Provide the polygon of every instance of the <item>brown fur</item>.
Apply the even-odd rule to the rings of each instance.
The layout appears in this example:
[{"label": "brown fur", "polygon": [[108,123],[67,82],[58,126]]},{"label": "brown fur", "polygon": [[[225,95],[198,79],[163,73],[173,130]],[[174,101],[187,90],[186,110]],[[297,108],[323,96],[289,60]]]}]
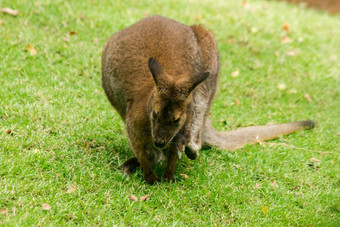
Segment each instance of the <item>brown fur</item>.
[{"label": "brown fur", "polygon": [[290,123],[274,126],[262,126],[240,129],[233,132],[217,132],[207,120],[212,100],[216,91],[219,69],[219,57],[215,40],[212,34],[201,25],[188,26],[160,16],[151,16],[113,35],[108,41],[104,49],[102,57],[102,84],[108,98],[125,122],[128,136],[135,156],[124,163],[122,167],[125,173],[129,174],[139,167],[143,169],[144,176],[147,183],[152,184],[159,180],[152,169],[152,163],[158,162],[164,158],[163,150],[167,151],[167,165],[163,178],[167,180],[173,180],[176,163],[184,150],[189,159],[196,159],[202,144],[233,150],[241,147],[247,143],[253,143],[265,139],[269,139],[301,129],[306,127],[301,123]]}]

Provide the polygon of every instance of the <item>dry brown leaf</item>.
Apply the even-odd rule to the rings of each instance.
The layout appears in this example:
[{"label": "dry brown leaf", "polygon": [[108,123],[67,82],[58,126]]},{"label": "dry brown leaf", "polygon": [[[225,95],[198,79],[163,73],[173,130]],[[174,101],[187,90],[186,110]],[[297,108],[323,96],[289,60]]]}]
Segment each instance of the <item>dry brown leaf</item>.
[{"label": "dry brown leaf", "polygon": [[42,150],[40,150],[36,148],[37,149],[33,149],[32,152],[37,154],[42,152],[40,151]]},{"label": "dry brown leaf", "polygon": [[244,1],[243,0],[242,5],[245,9],[249,9],[250,8],[250,4],[246,1]]},{"label": "dry brown leaf", "polygon": [[195,17],[195,18],[197,21],[201,21],[202,20],[202,16],[199,14],[198,13]]},{"label": "dry brown leaf", "polygon": [[9,128],[6,132],[7,134],[11,134],[12,132]]},{"label": "dry brown leaf", "polygon": [[188,175],[186,174],[179,174],[186,179],[188,178]]},{"label": "dry brown leaf", "polygon": [[69,34],[72,35],[76,35],[79,34],[75,31],[70,31]]},{"label": "dry brown leaf", "polygon": [[240,105],[240,100],[237,98],[236,97],[235,103],[236,105]]},{"label": "dry brown leaf", "polygon": [[234,167],[236,167],[236,169],[240,169],[240,165],[238,164],[233,164]]},{"label": "dry brown leaf", "polygon": [[262,184],[263,183],[260,183],[256,185],[256,188],[259,188],[257,189],[261,188]]},{"label": "dry brown leaf", "polygon": [[302,192],[298,192],[293,194],[295,195],[293,196],[302,196],[303,198],[304,194]]},{"label": "dry brown leaf", "polygon": [[10,8],[2,8],[1,7],[0,12],[14,16],[17,16],[19,12],[18,10],[14,10]]},{"label": "dry brown leaf", "polygon": [[6,215],[7,213],[7,211],[2,209],[0,209],[0,214]]},{"label": "dry brown leaf", "polygon": [[282,91],[286,89],[287,86],[283,83],[279,83],[281,84],[278,84],[277,88]]},{"label": "dry brown leaf", "polygon": [[311,158],[310,160],[315,163],[318,162],[319,162],[319,160],[314,158]]},{"label": "dry brown leaf", "polygon": [[[335,55],[331,55],[329,58],[330,61],[336,61],[338,57]],[[1,20],[0,22],[1,24]]]},{"label": "dry brown leaf", "polygon": [[267,213],[267,208],[264,206],[263,205],[261,209],[263,213],[264,214],[266,215]]},{"label": "dry brown leaf", "polygon": [[138,201],[138,197],[137,197],[134,195],[130,195],[129,198],[132,202],[133,201],[137,202]]},{"label": "dry brown leaf", "polygon": [[232,72],[231,76],[234,77],[234,78],[239,76],[239,69],[236,69],[236,71]]},{"label": "dry brown leaf", "polygon": [[79,16],[80,19],[82,20],[86,19],[86,16],[85,15],[80,13]]},{"label": "dry brown leaf", "polygon": [[84,148],[87,148],[88,146],[88,144],[85,140],[84,144]]},{"label": "dry brown leaf", "polygon": [[273,181],[272,184],[273,189],[274,188],[278,188],[279,186],[276,181]]},{"label": "dry brown leaf", "polygon": [[311,103],[312,101],[312,100],[309,94],[307,92],[304,96],[307,100],[307,101]]},{"label": "dry brown leaf", "polygon": [[282,27],[285,31],[289,32],[290,30],[290,25],[288,23],[284,23],[283,27]]},{"label": "dry brown leaf", "polygon": [[38,54],[37,53],[37,51],[29,44],[26,45],[28,51],[30,52],[31,56]]},{"label": "dry brown leaf", "polygon": [[149,197],[151,195],[144,195],[146,196],[142,196],[140,199],[140,201],[146,201]]},{"label": "dry brown leaf", "polygon": [[292,43],[292,39],[290,39],[290,38],[285,36],[281,36],[281,42],[284,43]]},{"label": "dry brown leaf", "polygon": [[289,56],[296,56],[296,52],[294,51],[288,51],[287,54]]},{"label": "dry brown leaf", "polygon": [[255,33],[259,30],[255,27],[252,27],[251,30],[252,33]]},{"label": "dry brown leaf", "polygon": [[76,186],[72,185],[67,191],[67,193],[71,193],[75,192],[76,188]]},{"label": "dry brown leaf", "polygon": [[94,44],[96,44],[100,41],[99,40],[98,38],[94,38],[92,39]]},{"label": "dry brown leaf", "polygon": [[48,204],[42,204],[42,209],[45,210],[50,210],[51,208],[52,207]]},{"label": "dry brown leaf", "polygon": [[291,89],[287,92],[291,94],[296,94],[297,92],[297,90],[293,88],[294,89]]}]

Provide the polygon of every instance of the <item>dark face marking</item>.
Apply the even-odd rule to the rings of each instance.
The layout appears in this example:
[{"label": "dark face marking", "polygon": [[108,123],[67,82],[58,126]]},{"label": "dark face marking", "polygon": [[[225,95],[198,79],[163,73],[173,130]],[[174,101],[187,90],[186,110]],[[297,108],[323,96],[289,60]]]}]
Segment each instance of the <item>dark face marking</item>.
[{"label": "dark face marking", "polygon": [[170,101],[160,97],[156,94],[154,98],[153,109],[150,114],[152,133],[153,140],[156,147],[161,148],[165,147],[168,144],[181,128],[186,120],[186,114],[188,103],[184,101],[176,102]]}]

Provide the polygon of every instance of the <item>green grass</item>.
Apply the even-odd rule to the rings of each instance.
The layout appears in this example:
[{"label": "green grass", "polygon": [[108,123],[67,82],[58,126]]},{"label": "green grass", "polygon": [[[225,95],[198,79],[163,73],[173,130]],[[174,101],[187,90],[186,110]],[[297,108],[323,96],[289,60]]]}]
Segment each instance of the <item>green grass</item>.
[{"label": "green grass", "polygon": [[[0,0],[0,8],[9,7],[20,10],[19,16],[0,14],[0,85],[0,226],[70,225],[139,226],[160,225],[223,226],[227,224],[245,226],[302,226],[339,225],[340,209],[339,145],[340,105],[340,17],[279,2],[251,0],[249,9],[245,9],[239,1],[178,1],[174,0],[154,1],[60,1]],[[195,162],[183,157],[177,166],[176,182],[150,186],[144,183],[141,170],[126,178],[118,168],[131,154],[123,123],[110,105],[101,87],[100,55],[104,44],[111,34],[141,19],[144,15],[160,14],[188,24],[202,23],[215,34],[219,46],[221,62],[221,75],[219,89],[212,110],[212,118],[216,127],[224,130],[245,126],[316,118],[320,127],[310,131],[299,132],[261,145],[250,145],[233,153],[206,148]],[[149,200],[142,202],[132,202],[127,198],[133,194],[139,197],[150,194]],[[27,43],[38,51],[34,57],[26,50]],[[294,42],[282,44],[280,36],[287,36]],[[281,27],[287,21],[291,29],[288,34]],[[238,68],[240,72],[238,78],[230,75]],[[41,209],[44,202],[51,206],[50,210]],[[71,186],[77,187],[73,193],[66,193]],[[278,84],[285,84],[287,89],[279,90]],[[158,166],[156,173],[160,174],[164,166]],[[312,103],[304,98],[309,93]],[[188,179],[182,178],[181,173],[189,175]],[[313,166],[311,158],[319,159]],[[286,55],[293,50],[296,56]],[[76,31],[77,35],[70,35],[70,31]],[[234,104],[237,98],[241,104]]]}]

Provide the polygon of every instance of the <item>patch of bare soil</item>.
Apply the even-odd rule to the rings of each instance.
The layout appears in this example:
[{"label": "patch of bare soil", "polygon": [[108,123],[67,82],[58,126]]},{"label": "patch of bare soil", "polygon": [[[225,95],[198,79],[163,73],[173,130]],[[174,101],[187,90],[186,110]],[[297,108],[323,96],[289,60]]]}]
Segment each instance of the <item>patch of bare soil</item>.
[{"label": "patch of bare soil", "polygon": [[333,14],[338,13],[340,12],[340,0],[286,0],[286,1],[294,3],[299,3],[303,2],[307,4],[307,6],[312,7],[319,9],[328,11],[328,12]]}]

